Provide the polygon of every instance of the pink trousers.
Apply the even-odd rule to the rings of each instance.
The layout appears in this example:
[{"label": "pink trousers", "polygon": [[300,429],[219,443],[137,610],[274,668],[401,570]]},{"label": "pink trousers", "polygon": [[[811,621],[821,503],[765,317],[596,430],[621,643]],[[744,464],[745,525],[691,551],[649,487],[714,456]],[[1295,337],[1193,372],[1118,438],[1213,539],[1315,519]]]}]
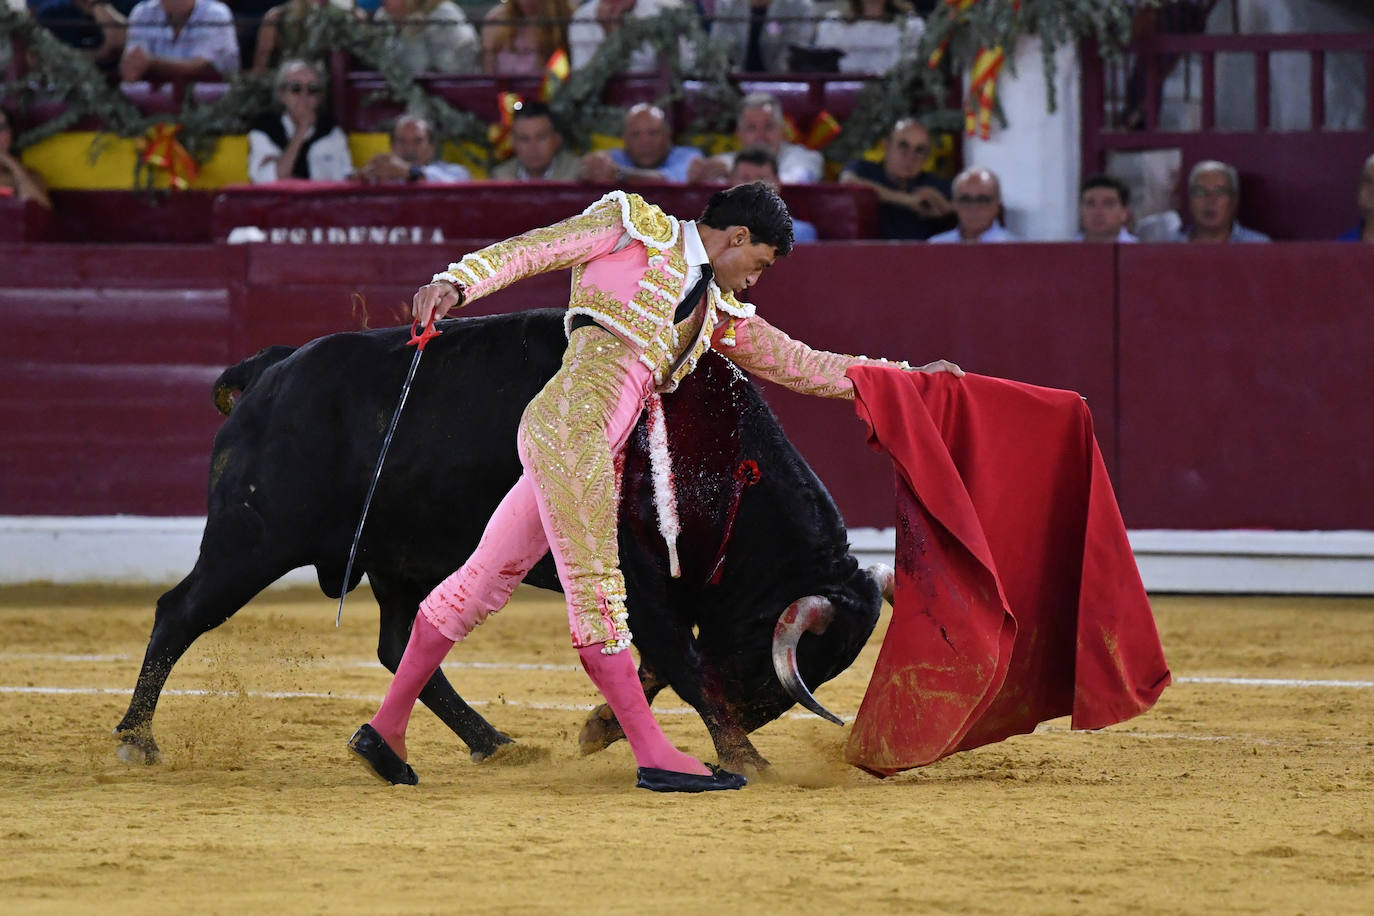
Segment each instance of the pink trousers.
[{"label": "pink trousers", "polygon": [[562,367],[526,408],[519,427],[517,446],[524,472],[494,512],[474,553],[421,603],[420,611],[446,638],[460,642],[491,613],[504,606],[519,583],[547,549],[551,550],[566,598],[572,642],[578,648],[601,644],[613,652],[628,645],[630,636],[625,620],[624,581],[619,567],[617,525],[619,483],[616,462],[654,386],[651,372],[621,340],[597,327],[583,327],[572,333]]}]

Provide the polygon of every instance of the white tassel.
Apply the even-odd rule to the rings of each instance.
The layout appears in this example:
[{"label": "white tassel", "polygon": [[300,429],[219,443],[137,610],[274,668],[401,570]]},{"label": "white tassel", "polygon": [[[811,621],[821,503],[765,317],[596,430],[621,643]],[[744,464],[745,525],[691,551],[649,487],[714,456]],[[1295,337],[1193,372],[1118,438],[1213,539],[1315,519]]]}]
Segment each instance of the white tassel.
[{"label": "white tassel", "polygon": [[648,398],[650,460],[654,487],[654,501],[657,512],[660,532],[668,548],[670,574],[671,578],[679,578],[681,574],[677,548],[677,539],[680,532],[680,523],[676,507],[671,460],[667,440],[666,425],[661,398],[656,392]]}]

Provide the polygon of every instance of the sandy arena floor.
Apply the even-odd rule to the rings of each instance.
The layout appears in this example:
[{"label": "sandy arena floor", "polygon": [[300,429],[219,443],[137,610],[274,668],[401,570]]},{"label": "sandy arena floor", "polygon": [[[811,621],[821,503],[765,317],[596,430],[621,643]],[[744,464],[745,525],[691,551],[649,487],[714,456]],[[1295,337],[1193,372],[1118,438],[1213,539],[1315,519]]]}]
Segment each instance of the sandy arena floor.
[{"label": "sandy arena floor", "polygon": [[[775,771],[738,793],[670,797],[632,789],[633,762],[623,742],[594,757],[578,757],[575,737],[595,695],[568,646],[559,598],[528,590],[456,651],[447,669],[462,693],[520,744],[480,766],[423,708],[416,711],[409,750],[423,783],[414,789],[385,787],[350,759],[343,742],[372,713],[390,677],[374,660],[375,610],[365,592],[351,598],[341,630],[333,628],[333,604],[317,593],[271,592],[194,646],[173,674],[154,725],[167,762],[135,769],[117,762],[109,732],[124,711],[151,624],[155,590],[48,588],[0,589],[0,913],[944,913],[1374,913],[1374,600],[1156,598],[1156,613],[1176,681],[1150,714],[1100,733],[1070,733],[1066,722],[881,782],[841,762],[842,729],[797,713],[754,735]],[[817,691],[819,700],[846,717],[854,715],[876,655],[882,628],[850,673]],[[670,737],[699,756],[712,753],[701,721],[667,691],[656,704]]]}]

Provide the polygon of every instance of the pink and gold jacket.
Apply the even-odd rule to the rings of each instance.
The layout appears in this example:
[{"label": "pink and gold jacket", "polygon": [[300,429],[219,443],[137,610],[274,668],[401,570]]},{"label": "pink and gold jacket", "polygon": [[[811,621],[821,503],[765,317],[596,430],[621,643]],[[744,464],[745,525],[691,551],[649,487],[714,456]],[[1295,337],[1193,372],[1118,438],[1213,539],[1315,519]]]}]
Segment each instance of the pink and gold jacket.
[{"label": "pink and gold jacket", "polygon": [[[461,285],[467,303],[535,274],[572,267],[572,284],[567,323],[576,315],[587,315],[623,341],[652,372],[658,392],[671,391],[690,373],[703,353],[712,347],[752,374],[805,394],[853,399],[853,387],[843,373],[853,365],[876,364],[907,368],[906,364],[815,350],[794,340],[756,315],[754,305],[740,302],[713,282],[708,285],[703,322],[692,340],[680,339],[679,330],[692,324],[673,325],[677,303],[682,299],[688,270],[680,221],[634,194],[613,190],[580,214],[545,228],[533,230],[467,255],[434,277]],[[627,233],[632,243],[619,246]]]}]

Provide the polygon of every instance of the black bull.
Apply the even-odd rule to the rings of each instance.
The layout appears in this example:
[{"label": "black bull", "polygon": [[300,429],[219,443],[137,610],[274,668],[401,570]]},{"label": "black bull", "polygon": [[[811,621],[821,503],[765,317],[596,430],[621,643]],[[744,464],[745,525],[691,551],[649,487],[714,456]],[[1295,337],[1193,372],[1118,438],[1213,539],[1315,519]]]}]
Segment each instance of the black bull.
[{"label": "black bull", "polygon": [[[723,358],[710,353],[676,393],[664,397],[680,517],[680,578],[669,577],[666,546],[658,528],[643,418],[625,451],[619,545],[627,584],[629,621],[642,662],[640,674],[650,701],[665,684],[699,712],[727,766],[767,767],[746,735],[810,696],[788,691],[772,666],[775,627],[784,608],[828,603],[833,613],[823,633],[791,638],[800,680],[815,687],[851,665],[877,623],[881,584],[849,554],[842,519],[824,487],[785,436],[755,388]],[[323,592],[337,599],[358,514],[413,351],[404,328],[330,335],[299,348],[272,347],[224,372],[215,385],[216,403],[228,412],[230,390],[244,391],[215,439],[210,469],[207,522],[194,570],[158,600],[153,628],[130,706],[116,730],[123,759],[150,763],[161,759],[150,726],[159,695],[173,666],[197,637],[224,622],[264,588],[293,568],[315,566]],[[425,352],[376,491],[349,589],[366,573],[381,611],[377,655],[386,669],[397,669],[419,601],[472,552],[496,504],[521,473],[514,446],[521,410],[558,368],[565,344],[561,311],[534,312],[447,321]],[[419,697],[481,759],[509,740],[463,701],[439,671]],[[581,738],[586,752],[622,737],[605,707],[590,716]],[[553,561],[547,554],[525,579],[530,584],[557,590]],[[750,462],[757,466],[757,483],[748,486]]]}]

